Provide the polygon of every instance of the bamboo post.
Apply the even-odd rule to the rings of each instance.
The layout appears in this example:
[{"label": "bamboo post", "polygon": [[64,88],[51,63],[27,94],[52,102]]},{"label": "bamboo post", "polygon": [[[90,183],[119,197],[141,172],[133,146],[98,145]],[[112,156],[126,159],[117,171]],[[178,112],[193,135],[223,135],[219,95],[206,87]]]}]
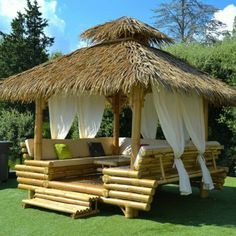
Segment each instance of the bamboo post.
[{"label": "bamboo post", "polygon": [[[204,101],[204,116],[205,132],[205,140],[208,141],[208,102],[205,98]],[[209,195],[209,191],[204,189],[203,187],[203,183],[201,183],[200,188],[200,197],[203,198],[207,198]]]},{"label": "bamboo post", "polygon": [[204,117],[205,131],[205,140],[208,141],[208,101],[204,99]]},{"label": "bamboo post", "polygon": [[113,141],[113,145],[114,149],[113,150],[113,154],[117,155],[118,153],[119,155],[119,138],[120,120],[120,93],[118,93],[114,95],[112,100],[113,112],[114,116],[113,131],[113,136],[114,140]]},{"label": "bamboo post", "polygon": [[28,190],[28,199],[32,199],[34,196],[35,192],[32,190]]},{"label": "bamboo post", "polygon": [[42,158],[42,141],[43,117],[43,102],[42,98],[37,98],[35,102],[35,126],[34,143],[34,160],[41,160]]},{"label": "bamboo post", "polygon": [[209,196],[209,191],[204,189],[203,187],[203,183],[201,183],[200,186],[200,197],[203,198],[208,198]]},{"label": "bamboo post", "polygon": [[141,113],[143,102],[143,96],[144,96],[143,92],[143,88],[139,85],[138,85],[133,88],[131,96],[132,110],[133,113],[132,118],[132,127],[131,144],[132,152],[131,161],[131,165],[130,166],[132,170],[133,168],[134,162],[140,148],[140,141],[141,121]]}]

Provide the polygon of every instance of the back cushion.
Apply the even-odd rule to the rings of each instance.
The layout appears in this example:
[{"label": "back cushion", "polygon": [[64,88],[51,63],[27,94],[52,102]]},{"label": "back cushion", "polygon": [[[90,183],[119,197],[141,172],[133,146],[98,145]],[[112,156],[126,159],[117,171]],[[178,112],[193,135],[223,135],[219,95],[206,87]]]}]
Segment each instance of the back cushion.
[{"label": "back cushion", "polygon": [[[120,153],[126,155],[131,155],[131,138],[128,138],[122,137],[120,138],[119,139]],[[141,139],[141,144],[147,144],[151,146],[161,146],[159,147],[168,146],[169,148],[169,145],[167,141],[166,140],[152,139]]]},{"label": "back cushion", "polygon": [[[90,156],[87,142],[101,142],[102,145],[106,155],[112,155],[113,147],[113,138],[109,137],[102,137],[100,138],[88,138],[72,140],[73,139],[63,139],[65,140],[57,139],[43,139],[42,146],[43,148],[42,153],[42,160],[53,160],[58,159],[55,151],[54,144],[59,144],[64,143],[62,144],[67,144],[72,155],[72,158],[85,157],[86,157]],[[29,155],[33,157],[34,150],[33,139],[29,139],[27,140],[26,141],[26,145]]]}]

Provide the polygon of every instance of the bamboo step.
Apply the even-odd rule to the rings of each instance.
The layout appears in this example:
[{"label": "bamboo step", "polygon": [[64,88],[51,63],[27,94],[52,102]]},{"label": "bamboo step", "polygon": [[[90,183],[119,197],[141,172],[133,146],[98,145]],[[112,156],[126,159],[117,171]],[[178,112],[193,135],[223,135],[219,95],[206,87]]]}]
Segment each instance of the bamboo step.
[{"label": "bamboo step", "polygon": [[75,219],[80,217],[92,215],[98,213],[99,211],[97,208],[97,202],[100,198],[97,196],[88,194],[71,192],[67,191],[59,190],[44,188],[35,188],[34,191],[35,193],[32,199],[28,199],[22,200],[22,204],[24,208],[29,208],[27,207],[34,206],[39,207],[51,210],[67,213],[71,214],[71,217]]},{"label": "bamboo step", "polygon": [[97,209],[93,210],[90,208],[85,206],[81,206],[77,205],[64,203],[58,202],[53,201],[39,198],[34,198],[32,199],[28,199],[22,200],[23,206],[25,208],[32,206],[34,206],[44,208],[51,210],[67,213],[71,214],[71,217],[75,219],[81,217],[87,216],[95,214],[99,212]]}]

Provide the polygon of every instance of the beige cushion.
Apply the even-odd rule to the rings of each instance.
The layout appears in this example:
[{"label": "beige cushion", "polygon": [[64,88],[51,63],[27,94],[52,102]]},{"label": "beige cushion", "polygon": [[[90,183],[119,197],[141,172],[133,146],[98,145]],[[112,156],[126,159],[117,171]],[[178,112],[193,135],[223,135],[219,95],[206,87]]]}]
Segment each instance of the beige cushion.
[{"label": "beige cushion", "polygon": [[[43,139],[42,144],[42,160],[53,160],[57,159],[57,156],[55,151],[54,144],[61,144],[59,143],[67,144],[72,154],[72,158],[84,157],[88,157],[90,156],[88,147],[87,143],[92,141],[93,142],[101,142],[103,146],[106,155],[111,155],[113,150],[113,138],[109,137],[104,137],[100,138],[96,138],[88,139],[90,138],[71,140],[73,139],[66,139],[62,140],[58,139]],[[29,139],[27,140],[26,141],[26,145],[29,155],[33,157],[34,150],[33,139]]]},{"label": "beige cushion", "polygon": [[[120,153],[124,155],[131,155],[131,138],[128,138],[122,137],[120,138],[119,139]],[[169,148],[169,145],[167,141],[166,140],[152,139],[141,139],[141,144],[147,144],[151,146],[168,146]]]}]

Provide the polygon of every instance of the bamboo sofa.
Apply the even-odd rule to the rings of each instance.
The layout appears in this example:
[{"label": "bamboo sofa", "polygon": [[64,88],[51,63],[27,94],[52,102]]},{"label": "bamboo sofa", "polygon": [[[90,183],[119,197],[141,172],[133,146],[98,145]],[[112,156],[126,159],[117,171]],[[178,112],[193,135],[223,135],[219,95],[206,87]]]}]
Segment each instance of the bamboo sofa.
[{"label": "bamboo sofa", "polygon": [[[17,165],[16,168],[17,179],[19,183],[18,188],[28,190],[29,194],[28,199],[23,200],[23,205],[26,207],[33,205],[59,211],[70,213],[73,218],[98,213],[97,202],[101,202],[119,206],[122,210],[127,218],[131,218],[137,216],[137,210],[149,211],[157,186],[170,183],[178,183],[179,178],[176,170],[173,166],[174,157],[172,150],[165,140],[151,140],[147,139],[141,140],[141,143],[149,146],[144,146],[140,148],[139,156],[136,160],[132,170],[127,166],[103,168],[102,173],[98,171],[98,167],[95,161],[105,159],[108,157],[89,157],[89,151],[86,143],[92,139],[81,139],[79,140],[43,140],[43,160],[29,160],[29,156],[33,156],[33,140],[27,140],[25,145],[22,145],[22,150],[27,158],[24,162],[24,165]],[[208,142],[205,155],[206,163],[211,173],[213,180],[216,189],[222,189],[227,172],[227,168],[219,167],[216,165],[216,161],[223,147],[218,142]],[[202,197],[206,196],[206,192],[201,187],[201,179],[202,175],[199,166],[196,161],[198,153],[195,147],[190,142],[186,147],[182,159],[186,169],[190,177],[192,185],[200,188]],[[74,158],[69,160],[58,160],[54,150],[54,144],[63,142],[68,144]],[[105,154],[111,157],[113,152],[113,138],[96,138],[91,141],[101,142],[104,148]],[[131,138],[120,138],[120,154],[127,156],[130,154]]]}]

